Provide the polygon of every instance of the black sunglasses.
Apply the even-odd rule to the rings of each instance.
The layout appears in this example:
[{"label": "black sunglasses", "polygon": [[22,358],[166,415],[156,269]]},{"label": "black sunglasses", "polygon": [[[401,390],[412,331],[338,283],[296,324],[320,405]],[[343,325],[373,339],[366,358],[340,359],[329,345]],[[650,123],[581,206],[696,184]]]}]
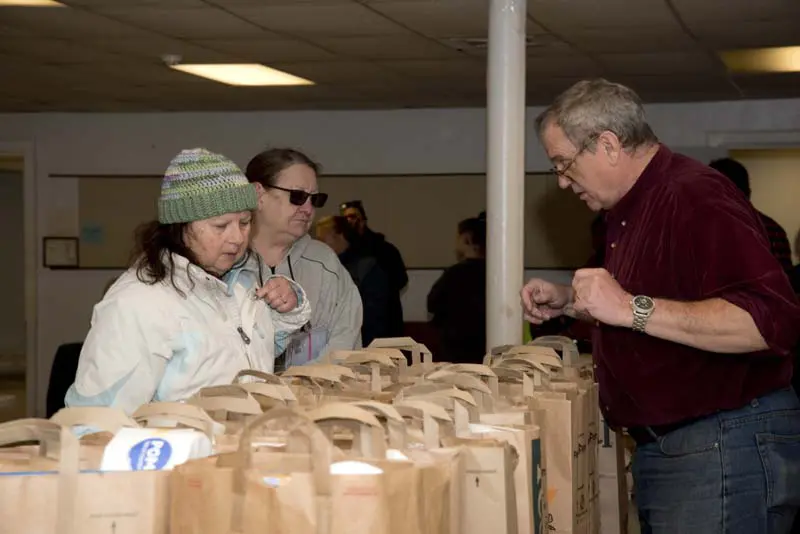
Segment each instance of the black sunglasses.
[{"label": "black sunglasses", "polygon": [[305,204],[307,200],[311,199],[311,205],[315,208],[322,208],[326,203],[329,195],[325,193],[309,193],[305,191],[297,189],[290,189],[272,185],[268,185],[267,187],[287,192],[289,193],[289,201],[292,205],[301,206]]}]

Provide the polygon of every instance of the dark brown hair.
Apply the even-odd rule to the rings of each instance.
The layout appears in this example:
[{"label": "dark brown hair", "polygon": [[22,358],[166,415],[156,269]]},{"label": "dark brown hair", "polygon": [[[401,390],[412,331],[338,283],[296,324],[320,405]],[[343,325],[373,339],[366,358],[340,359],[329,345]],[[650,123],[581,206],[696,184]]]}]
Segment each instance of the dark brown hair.
[{"label": "dark brown hair", "polygon": [[466,234],[470,236],[472,242],[479,250],[481,254],[485,255],[486,251],[487,231],[487,225],[485,212],[476,217],[465,219],[458,223],[458,234],[461,235]]},{"label": "dark brown hair", "polygon": [[276,185],[277,176],[286,169],[296,164],[301,164],[309,166],[316,174],[320,173],[321,166],[301,152],[288,148],[273,148],[261,152],[251,159],[246,168],[246,176],[250,183],[259,183],[263,186],[267,186]]},{"label": "dark brown hair", "polygon": [[190,263],[197,264],[196,257],[184,242],[184,231],[189,223],[161,224],[156,220],[144,224],[137,228],[131,262],[136,268],[137,277],[141,282],[151,285],[160,283],[169,277],[171,284],[182,297],[186,295],[177,285],[174,278],[175,268],[172,252],[188,259]]}]

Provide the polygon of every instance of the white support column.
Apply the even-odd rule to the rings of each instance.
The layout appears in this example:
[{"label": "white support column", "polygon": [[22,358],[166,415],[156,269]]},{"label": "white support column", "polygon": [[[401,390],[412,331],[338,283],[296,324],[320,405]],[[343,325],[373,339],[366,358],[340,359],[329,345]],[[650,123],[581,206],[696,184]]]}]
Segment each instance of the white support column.
[{"label": "white support column", "polygon": [[519,344],[522,339],[522,312],[519,299],[524,273],[524,209],[526,22],[526,0],[490,0],[487,84],[487,111],[488,115],[487,150],[487,214],[488,218],[487,239],[487,348],[505,344]]}]

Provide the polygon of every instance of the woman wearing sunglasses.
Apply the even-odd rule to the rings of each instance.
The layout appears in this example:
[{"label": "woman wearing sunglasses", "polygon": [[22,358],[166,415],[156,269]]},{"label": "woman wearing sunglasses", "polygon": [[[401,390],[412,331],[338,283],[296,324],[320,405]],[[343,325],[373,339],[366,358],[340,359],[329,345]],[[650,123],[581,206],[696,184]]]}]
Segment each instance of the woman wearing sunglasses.
[{"label": "woman wearing sunglasses", "polygon": [[130,269],[118,278],[94,310],[91,328],[81,351],[75,382],[66,394],[66,406],[112,406],[129,413],[150,401],[179,401],[189,397],[203,387],[229,383],[242,368],[273,372],[275,355],[282,352],[289,334],[303,327],[310,315],[309,303],[300,286],[285,277],[260,276],[260,263],[249,248],[252,213],[258,202],[257,193],[233,161],[202,149],[185,150],[173,159],[162,181],[158,220],[144,226],[138,233],[135,259]]},{"label": "woman wearing sunglasses", "polygon": [[247,179],[256,185],[259,199],[251,247],[263,258],[265,270],[272,274],[281,274],[298,282],[305,291],[312,308],[311,320],[303,332],[294,335],[285,352],[281,363],[285,366],[305,364],[316,359],[331,350],[350,350],[361,347],[362,305],[361,297],[348,272],[340,262],[335,252],[326,245],[310,237],[309,232],[316,209],[324,207],[328,195],[319,192],[317,180],[319,166],[303,153],[291,149],[279,148],[262,151],[250,161],[246,169]]}]

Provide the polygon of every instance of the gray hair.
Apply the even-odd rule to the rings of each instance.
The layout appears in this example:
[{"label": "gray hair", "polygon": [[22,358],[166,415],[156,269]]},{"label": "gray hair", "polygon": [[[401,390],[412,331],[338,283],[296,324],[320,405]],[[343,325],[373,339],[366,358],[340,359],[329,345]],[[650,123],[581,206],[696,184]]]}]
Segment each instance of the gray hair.
[{"label": "gray hair", "polygon": [[633,150],[641,146],[659,142],[647,121],[641,100],[635,91],[625,86],[602,79],[580,81],[559,95],[551,105],[537,117],[535,125],[539,138],[549,124],[554,124],[561,128],[568,139],[577,147],[593,150],[594,140],[605,131],[610,131],[618,137],[624,149]]}]

